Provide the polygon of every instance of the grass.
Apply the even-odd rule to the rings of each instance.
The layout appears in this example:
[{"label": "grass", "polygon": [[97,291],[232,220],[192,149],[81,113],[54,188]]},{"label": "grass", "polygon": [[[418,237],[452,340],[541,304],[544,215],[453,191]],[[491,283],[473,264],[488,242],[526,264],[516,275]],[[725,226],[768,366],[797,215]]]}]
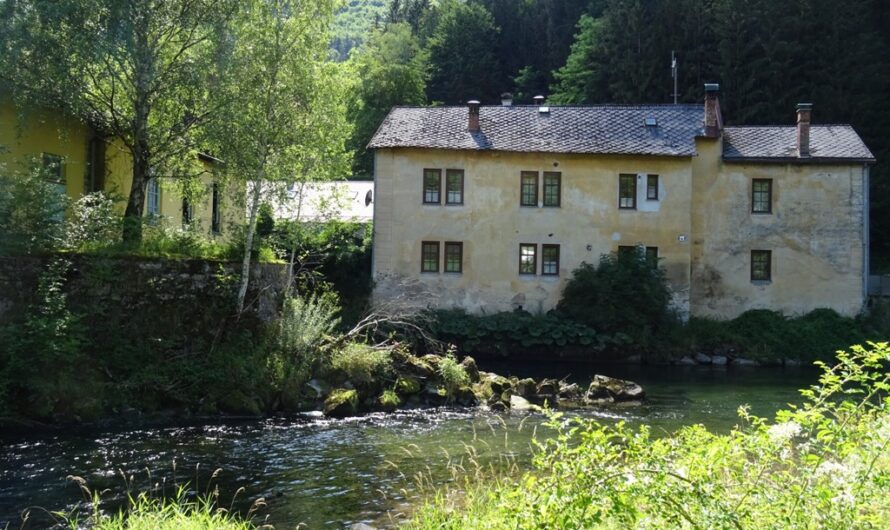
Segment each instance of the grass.
[{"label": "grass", "polygon": [[392,370],[392,358],[390,350],[383,348],[376,348],[363,344],[349,342],[333,353],[331,359],[331,367],[334,371],[342,373],[350,381],[355,384],[369,384],[387,375]]},{"label": "grass", "polygon": [[750,415],[744,407],[740,409],[740,425],[724,436],[712,433],[701,426],[689,426],[665,437],[654,437],[646,426],[633,430],[622,423],[607,426],[594,420],[568,419],[553,413],[549,423],[552,432],[537,444],[534,469],[519,476],[493,475],[489,480],[474,473],[464,480],[454,477],[456,486],[440,489],[403,527],[415,530],[531,528],[740,529],[854,528],[858,529],[885,528],[890,516],[890,384],[890,348],[886,342],[839,352],[833,366],[824,365],[819,384],[802,391],[804,405],[777,412],[774,421]]}]

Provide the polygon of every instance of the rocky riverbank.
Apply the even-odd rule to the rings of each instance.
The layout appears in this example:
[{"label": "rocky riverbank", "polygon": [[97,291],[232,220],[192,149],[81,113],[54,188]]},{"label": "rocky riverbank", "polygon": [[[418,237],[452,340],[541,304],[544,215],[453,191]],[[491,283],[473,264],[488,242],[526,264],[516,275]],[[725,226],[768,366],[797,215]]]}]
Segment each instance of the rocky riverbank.
[{"label": "rocky riverbank", "polygon": [[394,362],[393,371],[396,375],[388,385],[377,382],[358,384],[341,379],[333,384],[316,379],[309,382],[325,415],[332,417],[343,417],[371,411],[390,411],[399,408],[431,407],[452,404],[468,407],[481,406],[495,411],[518,410],[537,410],[546,405],[551,408],[572,408],[601,405],[619,402],[641,402],[645,397],[645,392],[638,384],[597,374],[587,388],[563,380],[508,377],[479,370],[473,357],[466,357],[458,364],[449,357],[433,355],[419,357],[405,355]]}]

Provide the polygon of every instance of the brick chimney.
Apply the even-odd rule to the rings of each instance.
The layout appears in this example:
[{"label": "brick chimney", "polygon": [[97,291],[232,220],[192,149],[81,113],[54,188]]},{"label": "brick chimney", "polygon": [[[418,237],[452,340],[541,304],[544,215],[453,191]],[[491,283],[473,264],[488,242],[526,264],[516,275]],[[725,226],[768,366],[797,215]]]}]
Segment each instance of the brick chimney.
[{"label": "brick chimney", "polygon": [[810,130],[812,109],[813,105],[810,103],[797,103],[797,140],[798,156],[802,158],[810,156]]},{"label": "brick chimney", "polygon": [[480,129],[480,122],[479,118],[480,110],[480,102],[476,100],[472,100],[468,102],[469,113],[468,116],[468,130],[471,132],[478,132]]},{"label": "brick chimney", "polygon": [[720,137],[723,126],[722,116],[719,103],[719,84],[715,83],[705,83],[704,134],[705,137],[716,138]]}]

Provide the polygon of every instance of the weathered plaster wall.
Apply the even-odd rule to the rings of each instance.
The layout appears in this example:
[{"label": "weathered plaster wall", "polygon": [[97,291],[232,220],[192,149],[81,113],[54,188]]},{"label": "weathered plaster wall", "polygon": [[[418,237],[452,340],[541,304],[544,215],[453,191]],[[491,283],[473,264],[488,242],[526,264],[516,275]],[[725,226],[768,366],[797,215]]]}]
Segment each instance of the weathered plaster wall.
[{"label": "weathered plaster wall", "polygon": [[[831,308],[845,315],[855,315],[863,305],[863,235],[864,203],[862,167],[806,164],[722,164],[716,155],[720,152],[719,142],[698,140],[699,156],[694,163],[693,263],[691,309],[694,315],[730,319],[749,309],[772,309],[791,314],[802,314],[817,308]],[[772,214],[751,213],[751,187],[753,178],[773,178]],[[770,282],[751,282],[750,250],[772,250],[772,277]]]},{"label": "weathered plaster wall", "polygon": [[[680,310],[688,310],[689,291],[692,169],[688,159],[650,157],[592,156],[405,149],[387,149],[376,153],[374,277],[376,282],[375,298],[377,302],[405,294],[420,297],[437,307],[462,307],[474,312],[506,311],[520,306],[533,312],[550,310],[557,302],[563,285],[571,273],[582,261],[596,263],[601,255],[617,249],[619,245],[657,246]],[[449,169],[465,170],[464,204],[460,206],[422,204],[422,177],[425,168]],[[562,175],[561,207],[520,207],[520,171],[560,171]],[[421,241],[464,242],[463,273],[420,273]],[[519,243],[560,244],[560,277],[519,275]],[[638,173],[637,210],[618,209],[619,173]],[[645,173],[659,174],[660,201],[647,203]],[[542,195],[539,181],[539,201]]]}]

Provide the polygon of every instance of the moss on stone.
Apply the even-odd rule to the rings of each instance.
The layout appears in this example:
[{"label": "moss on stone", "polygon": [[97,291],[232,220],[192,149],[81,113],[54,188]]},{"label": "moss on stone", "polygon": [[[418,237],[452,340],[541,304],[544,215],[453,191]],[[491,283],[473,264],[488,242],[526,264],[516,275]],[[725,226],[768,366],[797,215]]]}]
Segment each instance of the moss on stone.
[{"label": "moss on stone", "polygon": [[334,389],[325,401],[323,411],[325,415],[333,417],[343,417],[355,414],[358,409],[359,398],[357,390],[351,389],[341,389]]},{"label": "moss on stone", "polygon": [[386,390],[377,398],[377,404],[385,410],[394,410],[402,404],[401,400],[395,391],[391,390]]},{"label": "moss on stone", "polygon": [[421,391],[421,386],[420,382],[417,378],[409,376],[403,376],[398,379],[396,383],[395,390],[399,395],[406,396],[417,394]]}]

